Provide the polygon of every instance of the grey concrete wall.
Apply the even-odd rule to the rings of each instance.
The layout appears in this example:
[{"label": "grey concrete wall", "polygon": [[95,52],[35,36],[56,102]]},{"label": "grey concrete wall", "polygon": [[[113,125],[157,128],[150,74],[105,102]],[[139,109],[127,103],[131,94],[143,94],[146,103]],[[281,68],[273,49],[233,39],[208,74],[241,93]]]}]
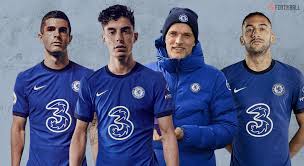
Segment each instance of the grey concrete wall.
[{"label": "grey concrete wall", "polygon": [[[303,72],[304,70],[304,35],[303,31],[304,27],[304,4],[303,0],[295,0],[291,1],[285,0],[233,0],[229,1],[219,0],[112,0],[92,0],[88,1],[80,0],[28,0],[24,1],[10,0],[1,0],[0,11],[0,110],[0,123],[2,134],[0,138],[0,166],[10,165],[10,127],[12,120],[12,96],[15,79],[18,73],[40,62],[43,58],[43,47],[37,37],[42,16],[51,10],[57,9],[65,11],[71,20],[73,39],[72,43],[69,48],[71,59],[90,68],[97,69],[106,64],[108,60],[107,51],[100,38],[101,28],[97,20],[98,13],[107,6],[119,3],[127,5],[135,10],[136,25],[136,29],[139,33],[139,41],[135,44],[134,53],[136,60],[142,63],[147,63],[155,60],[155,51],[153,45],[154,39],[160,35],[159,31],[170,9],[175,6],[191,8],[199,14],[199,27],[200,31],[199,38],[203,45],[206,62],[219,68],[236,62],[243,59],[244,50],[239,43],[240,28],[241,22],[245,15],[254,11],[261,11],[268,15],[273,23],[273,28],[277,38],[277,42],[272,48],[274,58],[297,67]],[[216,150],[217,158],[217,162],[219,166],[225,166],[229,165],[230,155],[224,150]],[[287,10],[271,10],[271,4],[285,4],[298,5],[300,9],[295,11]],[[293,166],[298,166],[303,165],[304,159],[304,152],[303,150],[292,160]],[[23,160],[22,165],[25,165],[28,155],[28,145],[29,135],[27,130],[26,145],[23,155]],[[290,138],[298,128],[293,114],[290,127]],[[87,153],[89,160],[92,158],[89,147]]]}]

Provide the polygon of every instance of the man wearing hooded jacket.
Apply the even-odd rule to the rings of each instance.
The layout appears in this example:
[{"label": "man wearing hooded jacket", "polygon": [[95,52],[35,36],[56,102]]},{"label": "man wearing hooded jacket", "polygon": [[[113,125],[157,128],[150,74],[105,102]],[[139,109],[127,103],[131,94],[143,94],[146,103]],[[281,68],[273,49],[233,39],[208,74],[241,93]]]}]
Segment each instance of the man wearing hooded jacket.
[{"label": "man wearing hooded jacket", "polygon": [[[155,70],[162,72],[167,82],[171,95],[165,97],[172,97],[175,108],[173,115],[173,119],[175,127],[175,133],[178,140],[179,150],[180,165],[197,165],[212,166],[216,165],[215,160],[214,150],[224,147],[231,142],[233,137],[236,132],[237,124],[236,114],[232,97],[229,86],[223,73],[215,68],[204,63],[203,54],[200,42],[198,40],[198,33],[197,14],[192,10],[185,8],[173,8],[169,14],[162,29],[162,36],[154,42],[158,53],[158,62],[147,65]],[[158,161],[160,165],[165,165],[161,141],[162,140],[161,133],[154,131],[154,148]]]}]

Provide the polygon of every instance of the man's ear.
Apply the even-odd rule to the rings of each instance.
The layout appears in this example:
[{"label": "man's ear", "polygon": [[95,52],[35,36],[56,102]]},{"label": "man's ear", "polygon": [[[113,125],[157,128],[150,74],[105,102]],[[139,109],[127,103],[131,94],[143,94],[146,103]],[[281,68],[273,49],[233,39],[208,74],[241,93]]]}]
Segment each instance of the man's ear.
[{"label": "man's ear", "polygon": [[100,36],[103,43],[104,41],[105,43],[105,34],[103,30],[102,31]]},{"label": "man's ear", "polygon": [[69,43],[72,41],[73,37],[73,35],[70,35]]},{"label": "man's ear", "polygon": [[39,31],[38,35],[37,35],[40,41],[42,40],[42,33],[40,32]]},{"label": "man's ear", "polygon": [[245,43],[243,36],[241,36],[240,39],[241,46],[242,45],[246,44]]},{"label": "man's ear", "polygon": [[271,36],[270,40],[271,44],[274,44],[276,41],[276,37],[274,33],[272,32],[271,31]]},{"label": "man's ear", "polygon": [[134,39],[133,43],[135,43],[138,39],[138,32],[134,32]]}]

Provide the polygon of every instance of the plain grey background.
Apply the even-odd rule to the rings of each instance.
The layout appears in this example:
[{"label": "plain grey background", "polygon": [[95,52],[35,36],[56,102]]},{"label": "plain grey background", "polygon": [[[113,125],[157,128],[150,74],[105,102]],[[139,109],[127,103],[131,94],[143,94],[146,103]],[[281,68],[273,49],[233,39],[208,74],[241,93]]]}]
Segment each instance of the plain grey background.
[{"label": "plain grey background", "polygon": [[[160,35],[160,30],[169,11],[173,7],[187,7],[196,11],[199,16],[199,39],[203,46],[206,63],[210,64],[220,69],[228,65],[244,59],[244,49],[240,46],[239,39],[242,19],[250,12],[257,11],[264,12],[272,21],[274,31],[277,37],[276,44],[272,47],[273,57],[281,61],[292,65],[304,72],[304,59],[303,55],[304,49],[304,4],[303,0],[295,0],[291,1],[285,0],[278,1],[258,0],[233,0],[229,1],[219,0],[106,0],[92,0],[88,1],[78,0],[28,0],[24,1],[10,0],[1,0],[0,13],[0,50],[1,48],[0,65],[0,123],[2,134],[0,138],[0,166],[10,165],[10,128],[12,120],[12,100],[13,88],[17,74],[22,71],[35,65],[43,60],[43,46],[39,41],[37,37],[39,30],[41,19],[48,11],[58,9],[66,12],[71,21],[73,40],[69,48],[69,54],[72,60],[80,64],[93,69],[98,69],[107,63],[108,59],[107,51],[100,38],[101,32],[101,27],[97,20],[98,15],[101,10],[111,5],[119,3],[124,4],[134,9],[135,13],[136,29],[139,33],[139,39],[135,45],[133,53],[137,61],[143,63],[147,63],[155,60],[154,39]],[[229,166],[230,156],[224,149],[216,151],[217,159],[218,166]],[[287,10],[272,10],[270,5],[281,5],[279,4],[294,5],[298,5],[300,9],[295,11]],[[303,150],[292,160],[293,166],[298,166],[303,165],[304,159],[304,152]],[[28,155],[29,132],[27,127],[26,144],[22,159],[22,165],[25,165]],[[290,126],[290,139],[297,129],[297,124],[293,114]],[[88,148],[87,153],[89,164],[92,165],[90,148]]]}]

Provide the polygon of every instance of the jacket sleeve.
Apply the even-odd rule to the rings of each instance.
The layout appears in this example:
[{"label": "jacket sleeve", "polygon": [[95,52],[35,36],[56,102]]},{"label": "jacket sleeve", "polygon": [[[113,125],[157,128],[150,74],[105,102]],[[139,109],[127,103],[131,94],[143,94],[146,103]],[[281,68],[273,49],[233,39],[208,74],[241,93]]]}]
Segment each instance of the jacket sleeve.
[{"label": "jacket sleeve", "polygon": [[213,92],[209,108],[211,121],[210,121],[209,125],[205,126],[189,125],[185,125],[181,126],[184,132],[183,143],[187,146],[192,146],[197,148],[210,149],[214,150],[225,147],[227,144],[231,143],[237,129],[237,116],[233,99],[228,83],[223,73],[219,72],[216,79],[214,87],[212,92]]}]

